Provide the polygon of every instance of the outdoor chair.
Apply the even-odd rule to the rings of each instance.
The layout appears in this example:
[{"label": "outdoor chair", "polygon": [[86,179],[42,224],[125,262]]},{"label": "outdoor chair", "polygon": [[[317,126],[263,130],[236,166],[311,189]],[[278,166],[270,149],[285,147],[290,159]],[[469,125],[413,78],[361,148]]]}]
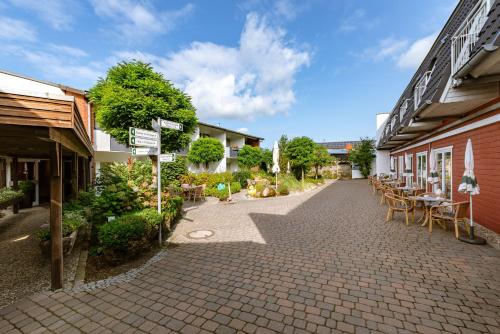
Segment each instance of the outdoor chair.
[{"label": "outdoor chair", "polygon": [[382,185],[381,192],[380,205],[386,203],[386,195],[395,196],[397,196],[397,194],[395,193],[393,188],[389,186]]},{"label": "outdoor chair", "polygon": [[393,220],[394,212],[404,212],[406,220],[406,225],[409,225],[409,214],[412,213],[412,222],[414,222],[415,212],[415,207],[413,201],[407,200],[409,199],[402,198],[396,195],[391,195],[387,194],[385,197],[388,204],[388,211],[386,219],[386,222]]},{"label": "outdoor chair", "polygon": [[206,185],[204,183],[203,185],[197,186],[192,190],[192,197],[194,202],[196,203],[197,198],[198,199],[200,200],[205,198],[205,189]]},{"label": "outdoor chair", "polygon": [[459,223],[461,222],[465,223],[466,228],[468,227],[467,222],[468,221],[467,214],[469,206],[468,200],[463,202],[449,203],[445,203],[431,207],[430,211],[430,215],[429,232],[432,233],[433,220],[437,222],[446,230],[446,222],[452,222],[455,226],[455,235],[458,240],[459,234]]}]

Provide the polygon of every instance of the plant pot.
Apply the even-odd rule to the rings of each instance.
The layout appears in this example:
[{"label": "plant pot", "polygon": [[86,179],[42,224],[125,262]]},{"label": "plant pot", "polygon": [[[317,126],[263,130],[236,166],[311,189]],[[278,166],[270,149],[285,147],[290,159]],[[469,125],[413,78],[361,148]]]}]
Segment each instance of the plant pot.
[{"label": "plant pot", "polygon": [[31,193],[32,192],[25,193],[21,201],[20,202],[20,207],[24,209],[25,208],[32,208],[33,201],[33,197]]},{"label": "plant pot", "polygon": [[[70,254],[73,248],[77,238],[78,234],[78,230],[74,230],[69,236],[65,237],[62,238],[63,246],[63,254],[65,255]],[[51,242],[50,240],[40,241],[39,246],[43,255],[47,257],[50,257],[51,251]]]}]

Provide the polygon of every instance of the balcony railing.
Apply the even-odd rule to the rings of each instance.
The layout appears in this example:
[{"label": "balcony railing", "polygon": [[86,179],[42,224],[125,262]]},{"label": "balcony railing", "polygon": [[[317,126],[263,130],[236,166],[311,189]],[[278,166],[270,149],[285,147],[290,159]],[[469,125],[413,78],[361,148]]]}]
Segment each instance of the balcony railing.
[{"label": "balcony railing", "polygon": [[421,102],[422,98],[423,95],[431,78],[432,70],[428,71],[426,71],[422,76],[416,85],[414,91],[414,109],[416,110],[419,106]]},{"label": "balcony railing", "polygon": [[481,0],[476,5],[459,28],[452,38],[451,51],[451,70],[453,75],[464,65],[469,61],[472,52],[479,38],[479,34],[487,19],[488,12],[491,6],[491,0]]},{"label": "balcony railing", "polygon": [[226,147],[225,150],[225,156],[228,158],[237,158],[239,150],[240,149],[235,149],[230,147]]},{"label": "balcony railing", "polygon": [[400,121],[401,123],[403,119],[405,114],[406,114],[408,107],[408,99],[405,99],[401,106],[400,107],[399,111],[400,117]]}]

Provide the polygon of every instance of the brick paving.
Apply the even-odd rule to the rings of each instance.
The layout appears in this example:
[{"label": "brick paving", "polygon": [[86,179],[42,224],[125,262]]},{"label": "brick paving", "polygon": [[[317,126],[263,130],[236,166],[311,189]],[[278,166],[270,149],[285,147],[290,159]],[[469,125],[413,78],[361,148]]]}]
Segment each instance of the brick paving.
[{"label": "brick paving", "polygon": [[[365,181],[340,181],[322,189],[299,196],[224,204],[209,203],[191,208],[172,238],[180,245],[169,250],[166,256],[146,269],[130,281],[86,292],[63,291],[38,294],[0,310],[0,332],[53,333],[286,333],[500,333],[500,252],[488,246],[479,247],[462,243],[454,239],[453,233],[436,228],[432,235],[418,225],[405,226],[401,216],[391,223],[385,223],[385,207],[380,206]],[[186,233],[196,229],[209,229],[215,233],[205,241],[186,238]]]}]

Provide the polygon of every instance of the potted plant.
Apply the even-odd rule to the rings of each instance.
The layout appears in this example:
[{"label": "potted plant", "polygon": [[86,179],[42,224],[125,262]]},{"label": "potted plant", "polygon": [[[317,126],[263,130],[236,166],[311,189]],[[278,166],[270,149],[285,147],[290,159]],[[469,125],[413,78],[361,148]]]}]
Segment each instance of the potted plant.
[{"label": "potted plant", "polygon": [[14,190],[10,188],[3,188],[1,189],[0,190],[0,209],[4,209],[15,203],[23,198],[23,194],[22,192],[18,190]]},{"label": "potted plant", "polygon": [[31,208],[32,206],[34,196],[35,184],[31,181],[27,180],[29,181],[20,181],[19,184],[19,190],[21,190],[24,196],[20,204],[21,208]]},{"label": "potted plant", "polygon": [[[82,212],[78,211],[68,211],[63,214],[62,230],[63,244],[63,254],[69,254],[72,250],[76,241],[78,234],[79,229],[83,226],[87,224],[86,220]],[[51,237],[50,228],[47,224],[43,224],[37,234],[37,238],[40,240],[39,245],[41,249],[43,255],[48,256],[50,255],[51,243],[50,245]]]}]

